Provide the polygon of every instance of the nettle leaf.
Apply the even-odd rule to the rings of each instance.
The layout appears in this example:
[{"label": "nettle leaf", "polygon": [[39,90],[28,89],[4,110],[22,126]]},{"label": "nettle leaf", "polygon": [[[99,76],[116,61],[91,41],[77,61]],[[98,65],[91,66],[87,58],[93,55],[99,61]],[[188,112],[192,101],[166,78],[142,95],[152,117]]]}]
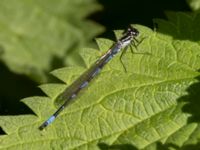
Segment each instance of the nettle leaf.
[{"label": "nettle leaf", "polygon": [[92,12],[100,9],[100,7],[95,0],[78,1],[64,0],[55,1],[53,0],[13,0],[9,1],[3,0],[0,3],[0,48],[1,46],[0,55],[0,60],[6,64],[13,72],[26,75],[39,82],[45,82],[47,79],[46,73],[56,68],[64,66],[69,63],[72,58],[75,59],[74,53],[77,54],[77,50],[85,45],[91,44],[91,39],[102,31],[102,27],[84,18]]},{"label": "nettle leaf", "polygon": [[[0,136],[0,149],[52,149],[93,149],[142,149],[149,150],[172,149],[198,149],[200,141],[199,106],[199,94],[200,89],[198,77],[200,74],[197,70],[200,68],[200,47],[197,38],[200,34],[196,32],[195,40],[185,36],[181,40],[181,28],[187,24],[187,19],[192,16],[182,13],[170,13],[169,21],[156,20],[158,27],[157,31],[138,25],[134,25],[140,32],[139,40],[143,40],[133,55],[128,48],[128,51],[122,58],[128,72],[124,72],[123,67],[119,60],[120,54],[111,60],[97,77],[93,79],[87,88],[80,92],[78,98],[65,109],[55,121],[43,131],[39,131],[38,127],[57,109],[54,103],[54,101],[59,94],[95,62],[95,60],[108,50],[113,42],[105,39],[96,40],[101,51],[97,51],[89,49],[82,49],[82,55],[87,68],[75,67],[71,67],[63,68],[53,71],[53,75],[62,80],[64,84],[45,84],[40,87],[49,97],[32,97],[23,99],[24,103],[31,108],[36,115],[10,116],[4,116],[0,117],[0,124],[6,135]],[[193,24],[200,19],[198,16],[188,23]],[[193,33],[194,28],[187,29],[185,34]],[[120,36],[123,31],[117,31],[115,35]],[[177,31],[175,33],[167,31]],[[184,16],[186,21],[184,23]]]}]

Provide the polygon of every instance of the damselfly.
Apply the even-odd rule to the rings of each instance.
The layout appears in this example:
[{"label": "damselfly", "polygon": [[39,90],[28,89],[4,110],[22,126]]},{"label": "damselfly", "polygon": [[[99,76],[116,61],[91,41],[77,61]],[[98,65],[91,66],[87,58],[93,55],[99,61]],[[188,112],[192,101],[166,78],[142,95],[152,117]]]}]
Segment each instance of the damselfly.
[{"label": "damselfly", "polygon": [[[90,81],[99,73],[104,66],[106,64],[119,52],[123,49],[121,56],[124,55],[123,54],[126,50],[129,45],[130,47],[132,43],[136,48],[135,42],[138,42],[136,38],[138,36],[139,32],[137,29],[130,26],[123,34],[123,36],[115,43],[113,45],[107,52],[96,61],[92,67],[91,67],[73,83],[62,93],[59,95],[57,99],[61,99],[65,101],[64,102],[50,118],[43,123],[39,128],[41,130],[48,126],[48,125],[54,121],[56,117],[60,114],[69,103],[71,101],[76,97],[80,90],[87,86]],[[121,59],[122,58],[120,56],[120,61]]]}]

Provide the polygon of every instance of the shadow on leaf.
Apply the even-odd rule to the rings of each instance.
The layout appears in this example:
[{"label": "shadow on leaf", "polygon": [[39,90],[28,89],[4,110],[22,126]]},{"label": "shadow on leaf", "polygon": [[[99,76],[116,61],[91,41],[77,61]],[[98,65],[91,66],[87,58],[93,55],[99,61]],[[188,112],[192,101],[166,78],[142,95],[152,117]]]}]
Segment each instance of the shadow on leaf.
[{"label": "shadow on leaf", "polygon": [[179,147],[173,144],[164,144],[164,145],[161,143],[157,143],[157,149],[160,150],[172,150],[170,149],[178,150],[199,150],[200,148],[200,143],[194,144],[195,145],[192,144],[186,145],[182,147]]},{"label": "shadow on leaf", "polygon": [[137,148],[130,144],[122,144],[110,145],[103,143],[99,143],[98,145],[101,150],[139,150]]},{"label": "shadow on leaf", "polygon": [[198,81],[198,82],[190,86],[187,90],[189,94],[186,96],[182,97],[179,101],[182,101],[187,103],[183,106],[182,111],[188,113],[192,115],[188,120],[188,124],[189,123],[195,122],[200,123],[200,76],[196,78]]}]

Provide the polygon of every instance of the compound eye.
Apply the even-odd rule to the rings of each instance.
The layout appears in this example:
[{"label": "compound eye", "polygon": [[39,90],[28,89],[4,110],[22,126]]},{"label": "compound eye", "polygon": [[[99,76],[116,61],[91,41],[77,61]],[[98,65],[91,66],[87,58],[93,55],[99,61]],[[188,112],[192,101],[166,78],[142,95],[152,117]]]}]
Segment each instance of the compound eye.
[{"label": "compound eye", "polygon": [[139,33],[139,31],[135,30],[133,34],[133,35],[137,36]]}]

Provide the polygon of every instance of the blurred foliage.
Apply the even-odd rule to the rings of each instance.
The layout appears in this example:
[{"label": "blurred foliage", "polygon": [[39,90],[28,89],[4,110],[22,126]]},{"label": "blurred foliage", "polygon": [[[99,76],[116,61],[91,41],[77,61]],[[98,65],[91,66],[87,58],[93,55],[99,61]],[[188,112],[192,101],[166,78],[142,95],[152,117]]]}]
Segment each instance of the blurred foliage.
[{"label": "blurred foliage", "polygon": [[[17,113],[23,113],[25,108],[21,108],[20,104],[15,104],[14,100],[18,100],[21,98],[36,94],[41,94],[37,88],[36,90],[36,85],[50,81],[55,81],[49,74],[50,71],[67,65],[76,63],[81,64],[82,62],[78,52],[81,47],[90,46],[94,45],[92,39],[103,31],[103,27],[99,25],[91,20],[87,19],[87,16],[93,12],[102,9],[101,5],[94,0],[87,0],[83,1],[75,0],[74,1],[68,0],[57,0],[59,1],[51,0],[13,0],[9,1],[3,0],[0,3],[0,78],[1,87],[0,90],[0,113],[6,114],[11,111],[11,114],[17,111],[20,111]],[[6,108],[10,107],[8,111]]]},{"label": "blurred foliage", "polygon": [[188,3],[193,11],[200,11],[200,0],[187,0]]},{"label": "blurred foliage", "polygon": [[101,7],[94,1],[89,0],[85,1],[79,1],[61,0],[57,1],[51,0],[13,0],[9,1],[3,0],[0,3],[0,32],[1,60],[9,69],[15,73],[26,75],[39,83],[46,82],[48,78],[47,73],[52,70],[59,67],[65,66],[74,55],[71,55],[78,49],[91,43],[91,39],[102,31],[101,27],[85,19],[86,16],[95,10],[97,10]]}]

